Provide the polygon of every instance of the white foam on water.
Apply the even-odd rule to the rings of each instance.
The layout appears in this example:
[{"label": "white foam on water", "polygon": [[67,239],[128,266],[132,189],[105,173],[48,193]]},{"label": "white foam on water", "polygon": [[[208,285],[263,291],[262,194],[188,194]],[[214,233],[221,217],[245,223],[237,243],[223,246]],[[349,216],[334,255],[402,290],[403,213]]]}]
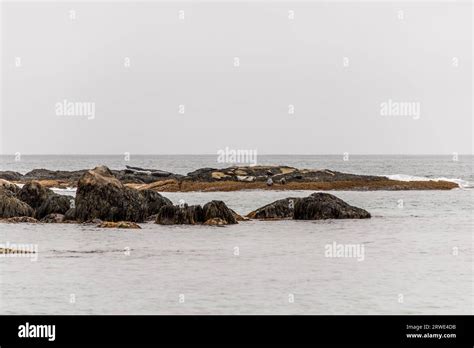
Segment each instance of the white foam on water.
[{"label": "white foam on water", "polygon": [[55,193],[63,195],[75,195],[76,191],[76,188],[72,187],[69,187],[65,188],[51,188]]},{"label": "white foam on water", "polygon": [[395,174],[391,175],[384,175],[388,178],[392,180],[405,181],[444,181],[453,182],[457,184],[462,188],[468,188],[473,187],[470,182],[467,181],[459,178],[447,178],[443,177],[433,178],[424,177],[408,175],[404,174]]}]

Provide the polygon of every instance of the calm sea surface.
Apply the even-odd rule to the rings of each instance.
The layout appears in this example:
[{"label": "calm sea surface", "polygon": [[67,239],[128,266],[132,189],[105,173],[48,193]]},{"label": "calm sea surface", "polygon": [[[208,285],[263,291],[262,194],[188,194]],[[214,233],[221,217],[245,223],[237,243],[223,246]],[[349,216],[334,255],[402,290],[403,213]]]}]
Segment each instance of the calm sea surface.
[{"label": "calm sea surface", "polygon": [[[38,249],[37,258],[15,257],[0,257],[0,314],[386,314],[473,314],[473,182],[473,156],[460,156],[457,162],[450,156],[351,156],[347,162],[340,156],[258,156],[259,164],[291,165],[300,168],[324,168],[352,173],[385,175],[406,180],[413,177],[434,179],[445,178],[461,183],[462,188],[449,191],[385,191],[367,192],[333,191],[337,196],[372,213],[374,218],[367,220],[289,221],[249,221],[226,227],[141,225],[142,230],[103,230],[90,225],[60,224],[0,224],[0,243],[34,244]],[[128,163],[120,156],[24,156],[18,161],[4,155],[0,160],[0,170],[12,170],[24,173],[35,168],[71,170],[89,168],[103,163],[113,169],[123,169],[125,164],[161,169],[183,174],[202,167],[223,167],[214,156],[132,156]],[[172,200],[203,204],[212,199],[219,199],[238,212],[244,214],[280,198],[310,195],[310,191],[242,191],[206,193],[163,193]],[[327,249],[336,245],[356,245],[359,251],[358,257],[328,257]]]}]

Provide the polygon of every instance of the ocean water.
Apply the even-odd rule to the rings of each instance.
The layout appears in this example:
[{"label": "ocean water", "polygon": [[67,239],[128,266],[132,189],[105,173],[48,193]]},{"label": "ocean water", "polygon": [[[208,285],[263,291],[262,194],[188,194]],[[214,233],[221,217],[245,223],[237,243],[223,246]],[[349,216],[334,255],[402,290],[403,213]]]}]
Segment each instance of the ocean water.
[{"label": "ocean water", "polygon": [[[224,227],[188,226],[162,226],[151,223],[141,224],[142,230],[97,229],[94,225],[60,224],[0,224],[0,243],[32,244],[39,252],[32,257],[1,257],[0,262],[0,313],[5,314],[473,314],[473,171],[473,156],[460,156],[457,162],[450,156],[351,156],[347,162],[340,156],[260,156],[259,164],[282,164],[303,168],[325,168],[352,173],[387,175],[406,180],[413,177],[436,179],[445,178],[461,183],[463,188],[447,191],[338,191],[330,192],[352,204],[368,210],[373,217],[367,220],[289,221],[250,221]],[[183,174],[201,167],[220,167],[229,165],[216,163],[216,156],[134,156],[126,163],[121,156],[23,156],[20,162],[5,156],[0,158],[0,170],[14,170],[24,173],[35,168],[73,170],[105,164],[114,169],[123,168],[125,164],[167,170]],[[163,193],[175,203],[182,199],[193,205],[218,198],[243,215],[279,198],[310,195],[310,191],[243,191],[239,192],[217,192]],[[353,246],[356,253],[328,253],[341,246]]]}]

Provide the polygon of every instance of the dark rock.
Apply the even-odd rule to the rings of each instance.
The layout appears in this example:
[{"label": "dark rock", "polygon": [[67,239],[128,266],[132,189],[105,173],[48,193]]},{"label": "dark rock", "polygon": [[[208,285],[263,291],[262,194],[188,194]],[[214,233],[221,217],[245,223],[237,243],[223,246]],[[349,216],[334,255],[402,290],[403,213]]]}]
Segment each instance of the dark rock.
[{"label": "dark rock", "polygon": [[45,223],[60,223],[64,222],[64,216],[63,214],[59,214],[51,213],[53,214],[49,214],[41,219],[40,222]]},{"label": "dark rock", "polygon": [[11,171],[0,171],[0,179],[2,179],[10,181],[20,181],[23,177],[23,175],[17,172]]},{"label": "dark rock", "polygon": [[202,223],[203,221],[202,207],[198,205],[196,206],[189,206],[185,203],[183,206],[167,205],[163,206],[157,216],[156,223],[165,225],[180,224],[191,224]]},{"label": "dark rock", "polygon": [[271,203],[264,206],[248,214],[247,217],[254,219],[282,219],[293,218],[294,207],[296,202],[300,198],[285,198]]},{"label": "dark rock", "polygon": [[56,171],[45,169],[35,169],[23,175],[23,180],[51,180],[72,181],[76,181],[88,170],[66,171]]},{"label": "dark rock", "polygon": [[308,197],[299,199],[295,204],[294,215],[294,219],[299,220],[309,220],[332,219],[355,219],[370,218],[372,215],[363,209],[351,206],[342,200],[330,194],[318,192],[312,194]]},{"label": "dark rock", "polygon": [[15,197],[14,193],[6,189],[0,188],[0,218],[5,218],[18,217],[22,216],[33,217],[34,211],[31,206]]},{"label": "dark rock", "polygon": [[273,182],[272,178],[268,178],[267,183],[266,181],[267,186],[273,186],[274,183]]},{"label": "dark rock", "polygon": [[41,219],[47,215],[56,213],[59,214],[64,214],[69,210],[73,197],[69,196],[61,195],[55,193],[51,190],[42,186],[41,184],[35,181],[30,181],[23,186],[17,195],[19,199],[28,204],[35,209],[35,216],[37,219]]},{"label": "dark rock", "polygon": [[140,192],[146,200],[147,208],[146,216],[149,217],[147,216],[158,214],[161,208],[162,207],[166,205],[173,205],[173,203],[167,198],[162,196],[162,195],[155,191],[151,190],[142,190],[138,192]]},{"label": "dark rock", "polygon": [[73,197],[69,196],[56,194],[54,192],[49,195],[43,203],[36,209],[35,216],[37,219],[41,219],[46,216],[52,214],[66,214],[70,208]]},{"label": "dark rock", "polygon": [[207,203],[203,206],[203,212],[204,222],[210,219],[219,218],[223,220],[228,224],[236,224],[237,222],[232,212],[226,205],[223,201],[214,200]]},{"label": "dark rock", "polygon": [[67,221],[75,221],[76,219],[76,209],[74,208],[70,208],[69,211],[68,209],[64,215],[64,220]]},{"label": "dark rock", "polygon": [[39,208],[54,192],[44,187],[39,183],[35,181],[30,181],[25,184],[21,189],[17,195],[18,198],[29,205],[34,209]]},{"label": "dark rock", "polygon": [[144,222],[148,211],[146,199],[138,190],[126,187],[116,178],[108,168],[103,165],[85,173],[79,180],[76,196],[76,218],[80,221],[86,221],[97,218],[107,221],[123,221]]}]

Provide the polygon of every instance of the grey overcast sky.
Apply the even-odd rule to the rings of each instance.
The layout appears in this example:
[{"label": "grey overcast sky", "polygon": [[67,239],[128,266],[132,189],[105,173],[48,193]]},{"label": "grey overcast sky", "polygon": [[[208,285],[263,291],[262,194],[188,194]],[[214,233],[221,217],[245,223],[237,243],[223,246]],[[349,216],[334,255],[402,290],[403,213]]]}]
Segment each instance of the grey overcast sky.
[{"label": "grey overcast sky", "polygon": [[[2,2],[1,37],[1,153],[48,154],[215,154],[219,148],[257,149],[259,154],[429,154],[473,153],[472,95],[472,3],[433,1],[413,3],[342,2],[228,1],[162,2],[35,2]],[[57,114],[56,104],[64,101],[93,103],[95,107],[94,117]],[[390,101],[420,106],[420,114],[382,115],[381,105]]]}]

